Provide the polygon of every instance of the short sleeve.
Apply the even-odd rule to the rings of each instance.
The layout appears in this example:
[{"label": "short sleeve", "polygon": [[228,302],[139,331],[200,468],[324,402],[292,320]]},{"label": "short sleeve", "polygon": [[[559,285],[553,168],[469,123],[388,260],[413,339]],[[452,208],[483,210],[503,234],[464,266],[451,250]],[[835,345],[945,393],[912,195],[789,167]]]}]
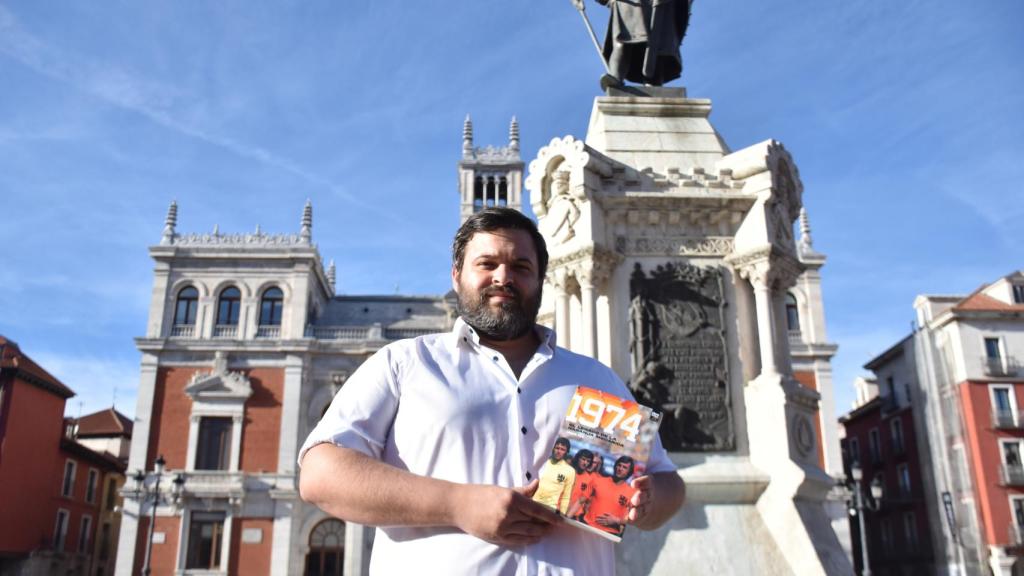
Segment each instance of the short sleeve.
[{"label": "short sleeve", "polygon": [[[668,453],[664,448],[659,434],[655,436],[655,440],[650,452],[644,473],[649,474],[665,472],[677,472],[677,467],[672,461]],[[621,397],[635,400],[632,392],[612,369],[605,367],[608,377],[615,388],[622,391],[618,393]]]},{"label": "short sleeve", "polygon": [[400,395],[392,367],[392,351],[389,346],[380,350],[363,363],[345,383],[332,401],[323,417],[306,439],[299,452],[298,461],[300,467],[305,453],[316,444],[327,443],[356,450],[376,459],[380,459],[397,410]]}]

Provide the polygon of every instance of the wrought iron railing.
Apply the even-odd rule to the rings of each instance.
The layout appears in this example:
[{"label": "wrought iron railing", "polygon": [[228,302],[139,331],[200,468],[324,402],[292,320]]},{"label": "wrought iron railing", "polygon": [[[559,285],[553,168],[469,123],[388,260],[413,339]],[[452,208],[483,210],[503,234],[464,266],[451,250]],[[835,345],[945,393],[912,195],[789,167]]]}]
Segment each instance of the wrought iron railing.
[{"label": "wrought iron railing", "polygon": [[1024,546],[1024,526],[1021,525],[1014,521],[1010,521],[1008,529],[1008,546],[1016,547],[1020,547]]},{"label": "wrought iron railing", "polygon": [[1016,358],[1011,356],[1003,357],[999,357],[981,356],[981,362],[985,376],[1001,377],[1012,376],[1016,375],[1020,368],[1020,366]]},{"label": "wrought iron railing", "polygon": [[1024,420],[1021,414],[1017,411],[1006,409],[994,408],[992,412],[992,424],[994,428],[1007,429],[1020,428]]},{"label": "wrought iron railing", "polygon": [[1017,464],[1003,464],[1001,477],[1003,485],[1008,486],[1024,486],[1024,466]]}]

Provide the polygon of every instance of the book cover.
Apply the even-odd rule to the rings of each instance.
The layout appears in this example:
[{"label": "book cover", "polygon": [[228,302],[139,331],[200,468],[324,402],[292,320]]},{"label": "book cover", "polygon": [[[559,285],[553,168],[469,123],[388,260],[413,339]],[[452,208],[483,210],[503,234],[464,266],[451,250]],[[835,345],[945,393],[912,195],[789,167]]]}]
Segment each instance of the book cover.
[{"label": "book cover", "polygon": [[588,387],[578,386],[570,402],[550,455],[539,472],[539,486],[532,499],[559,511],[568,523],[616,542],[620,541],[624,530],[629,501],[635,493],[629,481],[645,473],[647,461],[661,422],[661,413],[628,399]]}]

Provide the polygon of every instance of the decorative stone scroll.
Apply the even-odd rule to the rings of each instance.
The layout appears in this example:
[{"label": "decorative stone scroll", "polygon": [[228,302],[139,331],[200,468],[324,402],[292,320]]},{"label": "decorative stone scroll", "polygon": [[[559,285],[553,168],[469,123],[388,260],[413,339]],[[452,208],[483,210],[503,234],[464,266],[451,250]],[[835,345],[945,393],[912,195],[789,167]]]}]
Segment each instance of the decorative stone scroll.
[{"label": "decorative stone scroll", "polygon": [[718,267],[699,267],[684,263],[665,263],[646,274],[638,262],[630,279],[630,311],[631,349],[634,371],[629,383],[638,401],[664,411],[664,420],[659,433],[667,450],[684,452],[733,451],[736,447],[732,405],[729,393],[728,360],[724,317],[725,305],[722,270]]}]

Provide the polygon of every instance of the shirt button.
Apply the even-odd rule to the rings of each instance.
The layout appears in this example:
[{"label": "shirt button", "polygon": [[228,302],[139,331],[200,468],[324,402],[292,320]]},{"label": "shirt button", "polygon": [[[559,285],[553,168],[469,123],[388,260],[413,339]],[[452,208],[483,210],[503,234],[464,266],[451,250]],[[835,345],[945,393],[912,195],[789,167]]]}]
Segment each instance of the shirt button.
[{"label": "shirt button", "polygon": [[519,387],[517,387],[517,393],[521,394],[521,388]]},{"label": "shirt button", "polygon": [[521,431],[524,435],[527,434],[527,427],[523,426],[521,429]]},{"label": "shirt button", "polygon": [[494,362],[498,362],[499,360],[498,356],[495,356],[492,358]]},{"label": "shirt button", "polygon": [[532,475],[528,470],[525,475],[527,479],[528,480],[532,479]]}]

